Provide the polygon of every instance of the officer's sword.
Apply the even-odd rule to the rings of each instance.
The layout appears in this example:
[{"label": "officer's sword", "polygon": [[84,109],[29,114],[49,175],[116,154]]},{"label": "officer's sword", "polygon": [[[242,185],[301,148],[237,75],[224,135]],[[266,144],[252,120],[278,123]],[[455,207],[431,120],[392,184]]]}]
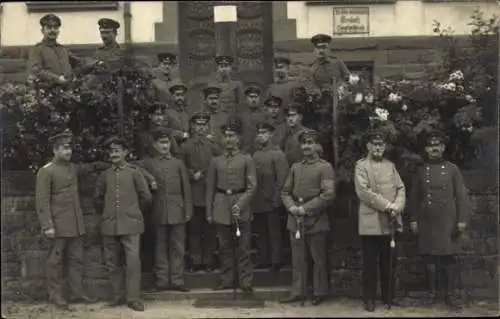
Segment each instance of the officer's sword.
[{"label": "officer's sword", "polygon": [[[300,243],[302,248],[303,254],[301,281],[302,281],[301,286],[301,297],[302,299],[301,304],[302,308],[305,305],[307,292],[307,252],[305,239],[304,224],[304,220],[300,217],[298,215],[296,219],[297,223],[297,230],[295,236],[295,238],[301,241]],[[298,201],[299,203],[299,207],[303,206],[304,201],[301,196]]]},{"label": "officer's sword", "polygon": [[393,215],[392,209],[389,213],[389,220],[390,240],[389,263],[388,296],[388,306],[387,304],[388,309],[391,309],[392,305],[392,300],[393,280],[393,262],[395,246],[396,246],[395,239],[395,234],[396,228],[395,223],[396,219]]},{"label": "officer's sword", "polygon": [[[235,225],[236,229],[236,230],[232,237],[232,245],[233,259],[233,299],[236,300],[237,298],[237,271],[236,252],[237,238],[241,236],[241,233],[239,227],[238,218],[234,216],[233,217],[233,224]],[[226,193],[228,200],[228,207],[230,212],[232,213],[232,203],[231,198],[232,192],[229,188],[226,192]]]}]

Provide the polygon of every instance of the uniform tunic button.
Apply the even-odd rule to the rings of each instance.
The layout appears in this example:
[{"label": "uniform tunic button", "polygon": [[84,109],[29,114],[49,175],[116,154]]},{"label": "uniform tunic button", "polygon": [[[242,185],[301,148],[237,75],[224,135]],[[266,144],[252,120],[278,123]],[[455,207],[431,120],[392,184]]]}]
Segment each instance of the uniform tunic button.
[{"label": "uniform tunic button", "polygon": [[430,170],[430,167],[428,166],[425,168],[428,170]]},{"label": "uniform tunic button", "polygon": [[427,203],[430,205],[433,203],[430,201]]},{"label": "uniform tunic button", "polygon": [[427,194],[427,197],[430,198],[431,196],[431,194]]},{"label": "uniform tunic button", "polygon": [[430,183],[430,180],[426,180],[427,183]]},{"label": "uniform tunic button", "polygon": [[440,167],[444,169],[446,167],[443,165]]}]

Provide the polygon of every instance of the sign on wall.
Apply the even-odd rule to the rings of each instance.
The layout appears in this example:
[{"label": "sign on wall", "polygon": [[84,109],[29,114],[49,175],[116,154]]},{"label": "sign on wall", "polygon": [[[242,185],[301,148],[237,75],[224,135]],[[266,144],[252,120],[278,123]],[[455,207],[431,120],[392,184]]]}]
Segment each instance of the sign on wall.
[{"label": "sign on wall", "polygon": [[369,34],[369,7],[333,7],[333,34]]}]

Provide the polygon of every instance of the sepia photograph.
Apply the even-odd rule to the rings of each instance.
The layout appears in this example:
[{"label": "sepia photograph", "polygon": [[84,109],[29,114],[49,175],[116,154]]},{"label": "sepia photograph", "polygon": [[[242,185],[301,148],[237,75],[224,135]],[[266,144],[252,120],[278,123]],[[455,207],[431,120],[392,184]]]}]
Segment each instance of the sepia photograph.
[{"label": "sepia photograph", "polygon": [[46,319],[339,317],[499,317],[499,202],[500,0],[331,0],[309,1],[0,1],[1,318]]}]

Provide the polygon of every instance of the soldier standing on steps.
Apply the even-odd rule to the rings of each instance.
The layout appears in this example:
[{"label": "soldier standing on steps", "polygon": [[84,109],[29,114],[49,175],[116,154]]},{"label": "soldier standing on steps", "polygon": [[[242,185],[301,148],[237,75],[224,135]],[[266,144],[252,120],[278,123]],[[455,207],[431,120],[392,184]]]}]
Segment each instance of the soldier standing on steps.
[{"label": "soldier standing on steps", "polygon": [[280,146],[285,153],[287,158],[288,163],[291,165],[302,160],[302,156],[303,157],[301,144],[298,138],[302,132],[306,130],[306,127],[302,125],[302,121],[304,112],[303,106],[297,103],[293,103],[283,109],[286,117],[286,121],[287,129],[286,134]]},{"label": "soldier standing on steps", "polygon": [[278,272],[281,267],[282,262],[281,249],[281,220],[280,216],[281,198],[281,190],[288,173],[288,165],[285,154],[280,150],[278,146],[274,145],[271,140],[274,128],[270,123],[265,122],[261,122],[256,125],[257,134],[255,152],[253,157],[256,167],[258,187],[254,198],[252,202],[252,209],[254,213],[253,227],[256,231],[258,235],[258,239],[259,267],[268,265],[269,260],[268,255],[270,255],[271,271],[274,273]]},{"label": "soldier standing on steps", "polygon": [[169,89],[171,85],[174,80],[174,76],[172,74],[172,69],[176,66],[177,62],[177,58],[175,54],[166,52],[158,54],[158,66],[153,69],[150,68],[145,71],[148,74],[153,77],[151,83],[152,85],[150,93],[153,98],[157,100],[166,104],[170,104],[172,102],[172,98]]},{"label": "soldier standing on steps", "polygon": [[217,71],[216,76],[215,83],[221,90],[221,106],[223,110],[232,115],[236,114],[239,110],[240,104],[244,98],[242,98],[243,92],[243,84],[239,81],[234,81],[231,76],[232,72],[232,66],[234,59],[230,56],[216,56],[215,61],[217,65]]},{"label": "soldier standing on steps", "polygon": [[[220,283],[214,290],[229,289],[233,287],[236,271],[239,278],[239,286],[243,291],[248,293],[252,292],[253,270],[251,259],[251,222],[252,214],[250,206],[252,198],[256,190],[256,172],[254,162],[250,155],[240,152],[239,148],[242,125],[240,118],[234,118],[221,127],[225,149],[224,154],[212,160],[207,173],[206,203],[207,209],[207,219],[209,223],[214,223],[217,230],[217,234],[219,239],[221,268]],[[233,258],[237,259],[237,270],[233,266]],[[233,244],[237,245],[235,250],[237,256],[233,255]],[[234,233],[240,230],[240,238]]]},{"label": "soldier standing on steps", "polygon": [[283,149],[284,140],[286,137],[288,130],[287,124],[283,118],[279,116],[282,104],[282,98],[275,96],[271,96],[266,99],[264,103],[265,107],[265,121],[271,124],[275,128],[273,134],[272,139],[272,143],[278,146]]},{"label": "soldier standing on steps", "polygon": [[175,82],[169,87],[169,91],[172,97],[172,102],[167,107],[166,114],[168,118],[169,124],[169,128],[172,129],[172,137],[176,140],[178,145],[181,145],[189,136],[189,116],[186,109],[187,105],[186,98],[186,93],[188,89],[183,83],[179,82]]},{"label": "soldier standing on steps", "polygon": [[[103,245],[105,262],[110,278],[113,296],[110,305],[114,307],[126,302],[128,307],[136,311],[144,311],[144,305],[140,300],[141,272],[140,247],[140,237],[144,230],[143,211],[151,202],[152,196],[147,183],[139,168],[128,164],[125,159],[128,153],[126,143],[122,138],[112,137],[105,141],[105,146],[108,150],[112,167],[103,172],[98,178],[94,195],[94,202],[97,210],[101,215],[101,233],[103,237]],[[125,274],[126,290],[126,299],[122,295],[123,274],[120,270],[120,256],[123,248],[125,258],[126,270]]]},{"label": "soldier standing on steps", "polygon": [[198,112],[190,119],[194,127],[194,133],[181,147],[182,153],[182,159],[188,169],[191,185],[194,210],[193,218],[188,224],[188,243],[191,262],[190,273],[204,268],[207,272],[211,272],[215,268],[214,257],[214,252],[216,248],[216,242],[215,231],[212,226],[206,220],[206,172],[212,159],[222,153],[219,144],[207,137],[208,130],[209,126],[210,116],[209,112]]},{"label": "soldier standing on steps", "polygon": [[[269,87],[266,95],[266,99],[272,96],[280,97],[282,100],[282,106],[287,106],[291,103],[295,101],[296,97],[296,90],[300,85],[299,81],[290,79],[289,76],[289,72],[290,60],[284,57],[276,57],[274,60],[274,81]],[[280,109],[279,116],[283,118],[283,110]]]},{"label": "soldier standing on steps", "polygon": [[459,284],[460,269],[457,255],[460,251],[460,235],[464,232],[466,225],[464,218],[470,208],[467,190],[460,171],[456,165],[443,159],[443,153],[445,149],[445,134],[439,131],[433,131],[425,137],[425,150],[427,157],[426,162],[417,171],[413,181],[409,201],[411,221],[411,227],[416,234],[418,228],[418,241],[419,251],[423,255],[426,266],[430,289],[430,298],[424,302],[428,304],[433,304],[444,297],[446,304],[454,310],[460,310],[462,306],[459,293],[462,288]]},{"label": "soldier standing on steps", "polygon": [[[382,300],[388,306],[394,304],[394,274],[397,259],[395,251],[391,255],[391,227],[395,227],[394,231],[402,232],[402,214],[405,204],[405,187],[394,164],[383,157],[386,145],[384,132],[372,131],[367,134],[366,139],[367,157],[361,159],[356,163],[354,179],[356,192],[360,201],[359,212],[359,233],[361,237],[363,259],[362,272],[363,296],[365,310],[372,312],[375,310],[375,300],[377,293],[378,280],[377,269],[379,267]],[[396,225],[389,224],[392,218],[396,220]]]},{"label": "soldier standing on steps", "polygon": [[155,177],[158,187],[153,196],[153,217],[156,228],[155,259],[155,272],[157,279],[157,291],[169,289],[185,292],[189,290],[184,286],[184,265],[186,234],[186,223],[190,221],[192,216],[192,198],[188,172],[183,162],[171,156],[170,147],[172,138],[169,131],[161,127],[152,132],[154,141],[151,155],[136,163]]},{"label": "soldier standing on steps", "polygon": [[287,227],[290,232],[290,240],[292,252],[293,279],[291,296],[281,301],[287,303],[301,301],[307,288],[305,280],[308,273],[307,255],[311,254],[313,262],[313,284],[314,294],[313,305],[318,305],[323,302],[327,295],[329,287],[328,280],[327,257],[327,249],[326,245],[327,233],[330,229],[327,207],[334,198],[334,172],[331,164],[319,157],[319,133],[311,130],[305,130],[298,136],[304,156],[303,160],[293,164],[283,187],[281,194],[283,203],[289,212]]},{"label": "soldier standing on steps", "polygon": [[[39,79],[40,85],[49,86],[56,84],[61,85],[67,85],[73,79],[73,67],[82,66],[82,61],[74,56],[67,48],[57,42],[61,20],[59,17],[53,14],[47,14],[40,19],[41,30],[43,34],[43,40],[35,45],[30,52],[27,67],[29,75]],[[88,68],[92,68],[97,64],[96,60],[89,64]]]},{"label": "soldier standing on steps", "polygon": [[204,109],[210,113],[210,117],[209,130],[207,137],[211,139],[220,144],[222,149],[222,134],[220,128],[222,125],[226,124],[229,118],[229,114],[221,108],[220,99],[221,90],[218,86],[210,85],[203,89],[203,93],[205,98],[205,105]]},{"label": "soldier standing on steps", "polygon": [[[85,232],[84,221],[79,198],[78,185],[78,177],[99,170],[104,170],[110,167],[110,164],[99,162],[87,164],[75,164],[70,162],[72,154],[72,134],[69,131],[52,136],[48,141],[52,145],[54,156],[50,162],[38,170],[36,181],[36,209],[43,233],[51,241],[47,261],[47,271],[49,298],[54,305],[61,308],[67,308],[68,304],[63,295],[64,280],[63,275],[65,268],[67,269],[69,287],[72,297],[70,302],[94,302],[95,300],[87,296],[82,285],[83,251],[83,236]],[[67,263],[63,260],[67,257]]]},{"label": "soldier standing on steps", "polygon": [[262,106],[260,102],[260,98],[261,90],[256,86],[249,86],[245,91],[245,102],[242,108],[242,111],[240,115],[244,120],[244,130],[242,138],[242,150],[248,154],[252,155],[254,151],[256,132],[256,125],[260,122],[264,120],[265,114],[263,113]]}]

